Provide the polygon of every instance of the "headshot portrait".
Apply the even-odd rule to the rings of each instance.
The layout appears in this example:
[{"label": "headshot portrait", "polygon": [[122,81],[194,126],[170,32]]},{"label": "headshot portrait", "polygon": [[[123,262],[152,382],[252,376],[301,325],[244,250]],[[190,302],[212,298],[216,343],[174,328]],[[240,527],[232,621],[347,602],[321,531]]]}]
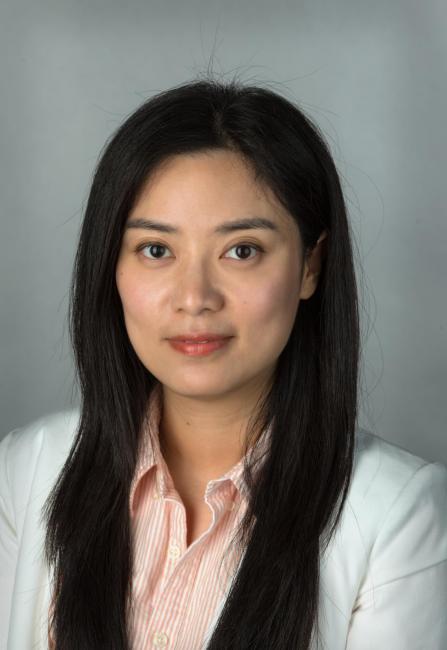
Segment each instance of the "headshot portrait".
[{"label": "headshot portrait", "polygon": [[[84,5],[39,3],[24,1],[30,13],[18,14],[9,0],[5,14],[9,31],[1,49],[15,51],[17,33],[23,34],[7,101],[3,238],[3,418],[0,440],[0,650],[445,650],[447,646],[447,503],[445,273],[444,137],[446,9],[434,0],[424,9],[402,1],[363,6],[350,2],[311,4],[137,2]],[[424,43],[419,64],[413,49]]]}]

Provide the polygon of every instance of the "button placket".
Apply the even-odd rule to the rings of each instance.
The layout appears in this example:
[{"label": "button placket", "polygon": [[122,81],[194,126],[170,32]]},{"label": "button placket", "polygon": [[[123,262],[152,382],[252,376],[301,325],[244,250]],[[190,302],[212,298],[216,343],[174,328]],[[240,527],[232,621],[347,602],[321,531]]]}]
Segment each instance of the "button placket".
[{"label": "button placket", "polygon": [[176,560],[179,558],[181,551],[179,545],[174,542],[170,544],[168,552],[169,558],[172,560]]}]

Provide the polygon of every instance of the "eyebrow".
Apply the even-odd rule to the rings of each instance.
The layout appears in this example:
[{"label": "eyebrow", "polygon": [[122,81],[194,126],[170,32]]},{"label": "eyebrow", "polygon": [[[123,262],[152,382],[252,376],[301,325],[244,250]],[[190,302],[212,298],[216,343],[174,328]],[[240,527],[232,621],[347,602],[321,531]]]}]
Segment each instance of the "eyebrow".
[{"label": "eyebrow", "polygon": [[[254,217],[224,222],[215,228],[214,232],[218,234],[226,234],[235,231],[253,229],[267,229],[275,232],[279,232],[278,226],[272,221],[263,217]],[[165,223],[156,221],[150,219],[136,218],[127,222],[125,226],[125,230],[133,228],[149,230],[155,230],[166,233],[181,233],[181,229]]]}]

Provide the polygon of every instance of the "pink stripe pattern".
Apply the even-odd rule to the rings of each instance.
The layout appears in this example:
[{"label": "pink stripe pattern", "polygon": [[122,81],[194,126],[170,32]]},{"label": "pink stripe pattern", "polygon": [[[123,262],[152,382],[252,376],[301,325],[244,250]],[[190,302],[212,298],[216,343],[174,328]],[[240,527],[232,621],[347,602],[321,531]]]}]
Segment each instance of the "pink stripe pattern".
[{"label": "pink stripe pattern", "polygon": [[[203,498],[212,512],[212,522],[207,530],[187,547],[186,511],[161,452],[159,442],[159,427],[162,410],[162,389],[159,383],[151,394],[148,428],[143,439],[142,450],[130,493],[130,506],[133,534],[134,561],[133,590],[134,605],[130,632],[133,650],[147,650],[155,648],[170,650],[198,650],[202,648],[207,631],[225,594],[241,556],[231,542],[237,526],[246,510],[248,493],[242,474],[244,457],[220,478],[208,482]],[[258,462],[266,447],[269,433],[265,430],[257,442],[255,451]]]}]

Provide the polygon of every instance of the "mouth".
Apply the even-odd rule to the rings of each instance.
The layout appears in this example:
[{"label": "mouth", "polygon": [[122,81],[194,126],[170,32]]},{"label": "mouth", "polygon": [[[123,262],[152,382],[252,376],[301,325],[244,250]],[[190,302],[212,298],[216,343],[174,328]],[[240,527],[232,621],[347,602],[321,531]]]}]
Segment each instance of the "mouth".
[{"label": "mouth", "polygon": [[193,344],[206,343],[225,340],[231,337],[221,337],[217,338],[218,337],[214,338],[193,339],[183,338],[172,338],[168,340],[173,341],[177,342]]},{"label": "mouth", "polygon": [[224,340],[228,338],[232,338],[232,335],[227,335],[215,334],[208,332],[201,332],[203,333],[192,334],[188,334],[171,337],[167,340],[175,341],[191,343],[207,343],[213,341],[217,341]]},{"label": "mouth", "polygon": [[211,340],[205,340],[201,341],[195,340],[189,340],[167,339],[173,349],[189,356],[205,356],[225,348],[233,337],[222,337]]}]

